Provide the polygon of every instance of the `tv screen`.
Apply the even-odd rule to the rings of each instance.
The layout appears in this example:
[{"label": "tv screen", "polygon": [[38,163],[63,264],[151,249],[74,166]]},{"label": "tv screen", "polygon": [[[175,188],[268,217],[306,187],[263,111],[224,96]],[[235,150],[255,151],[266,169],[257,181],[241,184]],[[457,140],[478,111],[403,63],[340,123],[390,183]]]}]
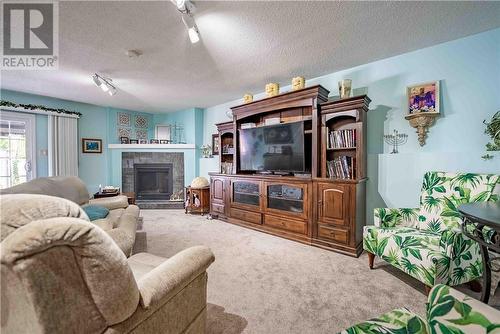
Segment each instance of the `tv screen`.
[{"label": "tv screen", "polygon": [[305,167],[304,154],[304,126],[303,122],[290,123],[266,126],[239,130],[240,166],[240,170],[245,171],[275,171],[298,172],[304,172]]}]

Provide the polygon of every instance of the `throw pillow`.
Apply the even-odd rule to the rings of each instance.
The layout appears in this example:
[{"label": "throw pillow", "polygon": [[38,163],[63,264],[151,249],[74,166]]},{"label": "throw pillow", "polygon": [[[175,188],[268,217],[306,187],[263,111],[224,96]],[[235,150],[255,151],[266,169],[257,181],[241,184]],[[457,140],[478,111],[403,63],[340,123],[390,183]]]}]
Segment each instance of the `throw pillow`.
[{"label": "throw pillow", "polygon": [[88,216],[91,222],[92,221],[104,218],[109,214],[109,210],[106,208],[102,206],[96,205],[87,205],[83,207],[82,207]]}]

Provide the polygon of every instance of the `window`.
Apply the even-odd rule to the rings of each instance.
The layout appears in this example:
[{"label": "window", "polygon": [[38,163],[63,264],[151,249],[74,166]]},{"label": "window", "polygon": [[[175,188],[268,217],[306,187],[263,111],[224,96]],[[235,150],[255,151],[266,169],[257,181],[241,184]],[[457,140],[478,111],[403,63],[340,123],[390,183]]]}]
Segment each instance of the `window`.
[{"label": "window", "polygon": [[7,188],[30,180],[36,177],[35,161],[33,158],[36,152],[35,133],[35,115],[1,110],[0,115],[0,189]]}]

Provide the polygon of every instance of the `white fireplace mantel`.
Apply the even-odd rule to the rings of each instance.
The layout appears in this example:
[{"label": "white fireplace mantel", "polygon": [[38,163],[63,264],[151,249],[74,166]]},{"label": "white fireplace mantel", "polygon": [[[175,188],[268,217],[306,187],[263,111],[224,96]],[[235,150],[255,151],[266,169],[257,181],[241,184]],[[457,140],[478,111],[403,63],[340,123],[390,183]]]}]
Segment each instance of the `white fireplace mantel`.
[{"label": "white fireplace mantel", "polygon": [[195,144],[108,144],[108,149],[146,149],[150,150],[151,149],[194,149],[196,148]]}]

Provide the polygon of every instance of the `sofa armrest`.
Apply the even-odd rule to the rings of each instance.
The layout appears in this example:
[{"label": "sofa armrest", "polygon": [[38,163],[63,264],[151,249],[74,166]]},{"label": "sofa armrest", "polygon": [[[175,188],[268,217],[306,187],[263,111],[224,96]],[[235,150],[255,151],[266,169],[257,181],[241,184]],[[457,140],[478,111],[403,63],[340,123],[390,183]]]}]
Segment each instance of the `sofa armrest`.
[{"label": "sofa armrest", "polygon": [[417,227],[419,220],[419,208],[374,208],[374,225],[378,227],[394,227],[398,226],[407,227]]},{"label": "sofa armrest", "polygon": [[122,208],[127,208],[129,204],[128,203],[128,199],[126,196],[122,195],[118,195],[118,196],[99,198],[97,199],[93,199],[89,200],[89,204],[95,205],[99,205],[105,207],[110,210],[112,210]]},{"label": "sofa armrest", "polygon": [[498,319],[500,319],[500,311],[489,306],[446,285],[437,284],[433,287],[428,296],[427,313],[428,329],[430,333],[445,332],[444,329],[451,329],[447,332],[460,333],[492,333],[497,331],[500,326]]},{"label": "sofa armrest", "polygon": [[141,299],[141,305],[146,308],[159,303],[163,300],[168,300],[206,270],[215,259],[214,255],[209,248],[202,246],[198,246],[189,248],[178,253],[161,264],[139,279],[138,283]]},{"label": "sofa armrest", "polygon": [[[454,228],[445,230],[441,233],[440,243],[440,247],[443,253],[447,255],[451,260],[455,260],[459,257],[464,257],[465,260],[471,260],[473,255],[479,253],[479,244],[475,241],[471,239],[464,234],[461,229],[457,228]],[[474,247],[477,249],[470,249]]]}]

